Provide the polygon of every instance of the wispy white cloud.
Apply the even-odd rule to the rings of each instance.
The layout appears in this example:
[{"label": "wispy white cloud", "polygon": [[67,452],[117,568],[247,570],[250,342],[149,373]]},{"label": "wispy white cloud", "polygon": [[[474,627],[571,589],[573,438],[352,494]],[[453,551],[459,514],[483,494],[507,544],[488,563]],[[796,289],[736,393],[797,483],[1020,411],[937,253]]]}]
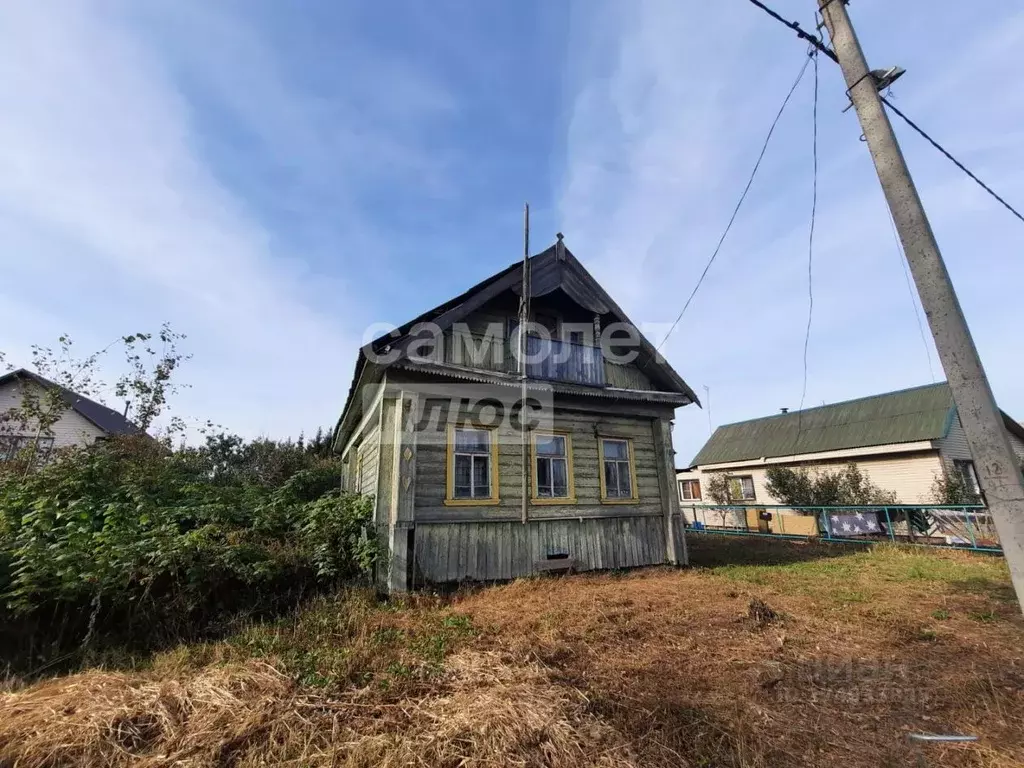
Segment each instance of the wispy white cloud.
[{"label": "wispy white cloud", "polygon": [[[60,330],[78,330],[82,346],[100,346],[116,335],[155,326],[166,319],[190,336],[187,346],[196,356],[184,375],[195,386],[181,397],[181,411],[200,418],[210,417],[242,432],[283,435],[333,422],[343,402],[363,326],[373,315],[359,287],[345,278],[345,264],[319,262],[303,249],[319,217],[334,217],[346,227],[344,247],[316,256],[349,262],[354,275],[365,268],[367,244],[386,250],[353,202],[353,189],[382,175],[415,172],[424,183],[444,176],[412,139],[416,117],[452,109],[449,95],[422,76],[413,77],[394,63],[369,61],[360,79],[364,93],[323,100],[297,86],[274,53],[242,15],[227,16],[200,3],[149,6],[144,14],[130,4],[64,3],[57,7],[17,1],[0,7],[0,113],[0,248],[4,254],[0,310],[9,362],[25,362],[28,344],[50,341]],[[299,217],[295,238],[277,229],[252,184],[232,185],[228,171],[243,173],[246,168],[219,168],[212,155],[210,116],[195,101],[204,97],[234,130],[257,142],[240,164],[261,162],[277,169],[278,197],[267,187],[274,214],[287,215],[291,197]],[[365,119],[375,106],[388,111],[381,127]],[[391,105],[390,92],[403,94],[399,107]],[[390,93],[372,91],[383,82]],[[317,243],[325,251],[337,241]],[[394,116],[402,108],[405,124]]]},{"label": "wispy white cloud", "polygon": [[[561,199],[563,226],[572,248],[608,286],[635,320],[666,326],[676,317],[718,239],[746,179],[769,124],[798,69],[804,44],[751,6],[658,0],[634,2],[577,3],[571,47],[580,54],[566,85],[572,100]],[[807,307],[807,234],[811,199],[811,71],[782,119],[744,209],[701,290],[666,347],[668,357],[699,394],[709,385],[714,424],[751,418],[798,405],[803,383],[802,356]],[[881,194],[853,112],[841,113],[846,100],[837,68],[821,61],[819,202],[815,254],[815,300],[806,406],[929,382],[927,360]],[[998,3],[960,9],[948,18],[923,1],[900,5],[865,3],[852,10],[869,56],[898,52],[909,73],[898,85],[899,103],[1008,195],[1024,199],[1024,147],[1009,140],[1024,119],[1024,99],[1017,88],[1024,66],[1015,53],[1024,39],[1024,16]],[[1004,408],[1024,416],[1024,390],[1015,356],[1015,332],[1010,321],[1024,267],[1018,257],[1021,226],[915,135],[898,128],[995,389]],[[690,407],[680,411],[675,438],[679,464],[690,460],[707,435],[707,414]],[[804,9],[780,5],[783,12],[808,23]],[[928,42],[938,35],[949,42],[940,52]]]}]

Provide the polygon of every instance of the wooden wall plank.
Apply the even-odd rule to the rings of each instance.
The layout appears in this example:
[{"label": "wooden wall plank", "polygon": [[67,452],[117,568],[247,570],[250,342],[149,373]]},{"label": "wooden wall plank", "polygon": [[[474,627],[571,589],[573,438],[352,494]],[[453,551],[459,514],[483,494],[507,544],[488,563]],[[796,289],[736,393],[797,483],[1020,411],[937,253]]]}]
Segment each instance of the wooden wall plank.
[{"label": "wooden wall plank", "polygon": [[535,562],[555,553],[565,552],[576,560],[578,570],[623,569],[665,562],[665,554],[661,518],[652,516],[571,520],[530,521],[525,526],[520,522],[474,522],[422,524],[415,528],[416,560],[421,575],[418,579],[435,583],[456,582],[466,579],[481,581],[497,581],[518,578],[535,572]]},{"label": "wooden wall plank", "polygon": [[475,581],[479,581],[477,560],[479,555],[479,526],[470,526],[467,530],[466,565],[466,578]]}]

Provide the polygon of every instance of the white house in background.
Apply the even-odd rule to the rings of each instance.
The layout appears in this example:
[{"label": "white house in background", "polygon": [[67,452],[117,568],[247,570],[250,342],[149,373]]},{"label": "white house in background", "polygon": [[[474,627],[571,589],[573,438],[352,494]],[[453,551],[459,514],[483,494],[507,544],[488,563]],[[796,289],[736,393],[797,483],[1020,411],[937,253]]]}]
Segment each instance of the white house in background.
[{"label": "white house in background", "polygon": [[[779,503],[766,491],[766,471],[771,466],[837,469],[854,462],[875,485],[894,493],[903,504],[932,504],[932,485],[938,475],[956,471],[977,488],[977,478],[968,444],[947,383],[943,382],[853,400],[726,425],[719,427],[693,460],[689,468],[676,473],[682,509],[712,504],[706,493],[707,477],[720,472],[734,479],[743,496],[733,504],[752,505]],[[1009,438],[1019,461],[1024,462],[1024,427],[1002,412]]]},{"label": "white house in background", "polygon": [[38,454],[44,459],[55,449],[71,446],[84,446],[104,438],[117,435],[141,434],[142,430],[119,413],[90,399],[80,395],[26,369],[18,369],[0,376],[0,461],[8,460],[37,437],[34,425],[3,419],[4,415],[20,407],[28,387],[58,391],[66,408],[47,433],[39,435]]}]

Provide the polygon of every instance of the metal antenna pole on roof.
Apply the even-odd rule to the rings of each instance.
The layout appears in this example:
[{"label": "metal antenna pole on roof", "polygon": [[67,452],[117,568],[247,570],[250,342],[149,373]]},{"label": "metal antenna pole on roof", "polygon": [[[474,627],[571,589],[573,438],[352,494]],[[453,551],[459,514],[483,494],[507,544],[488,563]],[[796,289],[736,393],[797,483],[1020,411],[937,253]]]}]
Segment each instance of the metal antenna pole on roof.
[{"label": "metal antenna pole on roof", "polygon": [[529,204],[526,202],[524,212],[524,257],[522,271],[522,286],[519,310],[518,344],[519,358],[519,370],[521,383],[520,418],[522,471],[521,476],[522,507],[521,518],[524,525],[528,520],[528,483],[527,434],[525,412],[527,396],[526,352],[526,327],[529,317],[530,290],[529,263]]}]

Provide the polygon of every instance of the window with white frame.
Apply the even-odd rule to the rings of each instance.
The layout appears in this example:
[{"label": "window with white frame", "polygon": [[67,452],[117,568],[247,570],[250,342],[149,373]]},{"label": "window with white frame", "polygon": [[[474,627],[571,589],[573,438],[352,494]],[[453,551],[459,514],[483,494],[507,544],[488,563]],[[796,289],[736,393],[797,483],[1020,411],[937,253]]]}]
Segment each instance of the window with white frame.
[{"label": "window with white frame", "polygon": [[634,497],[633,488],[632,465],[629,441],[622,439],[613,439],[603,438],[601,441],[605,498],[612,500],[619,499],[630,499]]},{"label": "window with white frame", "polygon": [[755,492],[752,476],[747,476],[730,476],[729,480],[730,486],[730,493],[733,500],[742,501],[755,500]]},{"label": "window with white frame", "polygon": [[493,437],[489,429],[455,428],[451,445],[453,481],[452,486],[452,499],[487,499],[492,497],[492,443]]},{"label": "window with white frame", "polygon": [[700,484],[699,480],[694,479],[692,480],[681,480],[679,483],[681,500],[702,500]]},{"label": "window with white frame", "polygon": [[570,489],[571,485],[568,440],[567,435],[534,433],[535,468],[535,498],[541,499],[556,498],[567,498],[571,496]]},{"label": "window with white frame", "polygon": [[974,463],[972,460],[958,460],[953,461],[954,470],[962,479],[968,491],[974,494],[980,494],[980,486],[978,481]]}]

